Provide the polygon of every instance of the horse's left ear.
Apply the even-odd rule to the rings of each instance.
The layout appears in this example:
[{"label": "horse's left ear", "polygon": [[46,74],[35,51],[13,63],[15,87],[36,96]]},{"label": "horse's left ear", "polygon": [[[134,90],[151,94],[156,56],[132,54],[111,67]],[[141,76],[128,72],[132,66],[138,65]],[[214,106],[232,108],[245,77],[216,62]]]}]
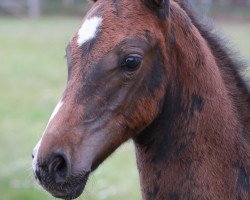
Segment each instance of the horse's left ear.
[{"label": "horse's left ear", "polygon": [[167,18],[169,14],[170,0],[143,0],[148,8],[154,12],[159,18],[163,20]]}]

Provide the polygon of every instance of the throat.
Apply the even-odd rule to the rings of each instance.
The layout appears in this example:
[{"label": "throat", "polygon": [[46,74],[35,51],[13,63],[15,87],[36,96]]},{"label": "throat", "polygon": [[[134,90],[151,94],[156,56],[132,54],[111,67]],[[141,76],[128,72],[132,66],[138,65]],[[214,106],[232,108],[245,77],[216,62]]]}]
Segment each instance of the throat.
[{"label": "throat", "polygon": [[[170,113],[171,110],[168,105],[170,99],[167,97],[163,110],[160,116],[134,140],[136,151],[137,164],[139,172],[143,200],[180,199],[237,199],[237,197],[242,197],[243,193],[249,192],[249,174],[245,171],[245,164],[241,162],[241,154],[247,156],[246,152],[242,153],[236,145],[240,142],[237,138],[237,128],[233,128],[229,129],[228,125],[222,115],[218,113],[216,114],[216,109],[211,117],[207,118],[206,111],[209,106],[198,98],[192,100],[197,103],[190,103],[190,107],[185,109],[176,107],[176,113]],[[246,185],[239,184],[240,177],[244,177]],[[232,119],[230,123],[234,123]]]},{"label": "throat", "polygon": [[140,176],[141,187],[143,198],[143,200],[168,199],[181,199],[187,195],[191,195],[191,191],[202,182],[198,176],[199,176],[198,168],[202,173],[202,169],[204,150],[198,146],[199,140],[205,137],[200,135],[198,130],[201,123],[196,120],[205,105],[202,99],[195,96],[190,99],[194,102],[189,104],[190,108],[184,108],[181,104],[181,99],[180,94],[173,95],[173,92],[169,91],[171,93],[166,96],[165,103],[162,112],[159,117],[134,140],[136,148],[137,163]]}]

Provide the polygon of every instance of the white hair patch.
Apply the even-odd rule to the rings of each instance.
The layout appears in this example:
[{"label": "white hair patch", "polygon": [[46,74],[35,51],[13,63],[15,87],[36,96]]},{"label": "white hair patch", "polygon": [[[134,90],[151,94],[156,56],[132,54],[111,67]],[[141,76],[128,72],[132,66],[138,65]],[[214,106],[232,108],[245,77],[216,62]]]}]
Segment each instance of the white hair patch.
[{"label": "white hair patch", "polygon": [[[40,147],[40,146],[43,136],[42,137],[37,144],[34,149],[32,155],[33,155],[32,166],[34,172],[36,171],[37,161],[38,152]],[[56,115],[62,106],[63,105],[63,101],[61,99],[55,108],[52,114],[45,130],[46,130],[48,126],[51,121]],[[44,133],[43,134],[44,136]]]},{"label": "white hair patch", "polygon": [[86,42],[94,38],[96,35],[100,26],[102,21],[102,17],[96,16],[93,17],[85,20],[78,32],[78,38],[77,42],[79,46],[81,46]]},{"label": "white hair patch", "polygon": [[58,112],[63,104],[63,102],[61,99],[58,104],[56,106],[49,120],[49,124],[50,122],[55,116]]},{"label": "white hair patch", "polygon": [[36,171],[37,161],[37,157],[38,151],[40,147],[41,142],[41,138],[35,147],[32,154],[32,168],[34,172]]}]

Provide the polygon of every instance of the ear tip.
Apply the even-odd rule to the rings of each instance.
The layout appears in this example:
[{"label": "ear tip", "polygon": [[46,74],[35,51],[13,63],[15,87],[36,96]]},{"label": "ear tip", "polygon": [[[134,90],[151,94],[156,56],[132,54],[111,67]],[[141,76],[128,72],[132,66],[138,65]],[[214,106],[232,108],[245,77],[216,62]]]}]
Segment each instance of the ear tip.
[{"label": "ear tip", "polygon": [[170,2],[170,0],[143,0],[143,1],[148,8],[152,11],[153,11],[154,15],[155,13],[159,19],[164,20],[169,16]]},{"label": "ear tip", "polygon": [[162,6],[163,5],[165,0],[155,0],[155,1],[158,6]]},{"label": "ear tip", "polygon": [[90,3],[94,3],[98,0],[86,0]]}]

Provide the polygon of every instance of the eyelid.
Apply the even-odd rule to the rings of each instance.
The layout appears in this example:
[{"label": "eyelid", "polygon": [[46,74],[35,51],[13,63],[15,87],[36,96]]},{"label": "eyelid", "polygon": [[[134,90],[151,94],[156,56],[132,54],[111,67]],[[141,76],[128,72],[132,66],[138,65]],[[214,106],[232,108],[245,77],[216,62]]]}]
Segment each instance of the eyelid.
[{"label": "eyelid", "polygon": [[130,57],[134,57],[138,58],[143,59],[143,56],[137,53],[132,53],[128,54],[127,53],[124,57],[123,55],[123,60],[125,60]]},{"label": "eyelid", "polygon": [[128,53],[127,58],[130,57],[136,57],[143,58],[142,55],[135,53],[137,54],[131,53],[133,54],[129,54]]},{"label": "eyelid", "polygon": [[122,55],[123,54],[126,56],[130,56],[128,55],[135,56],[139,56],[143,57],[144,53],[142,49],[138,48],[129,48],[127,49],[122,51]]}]

